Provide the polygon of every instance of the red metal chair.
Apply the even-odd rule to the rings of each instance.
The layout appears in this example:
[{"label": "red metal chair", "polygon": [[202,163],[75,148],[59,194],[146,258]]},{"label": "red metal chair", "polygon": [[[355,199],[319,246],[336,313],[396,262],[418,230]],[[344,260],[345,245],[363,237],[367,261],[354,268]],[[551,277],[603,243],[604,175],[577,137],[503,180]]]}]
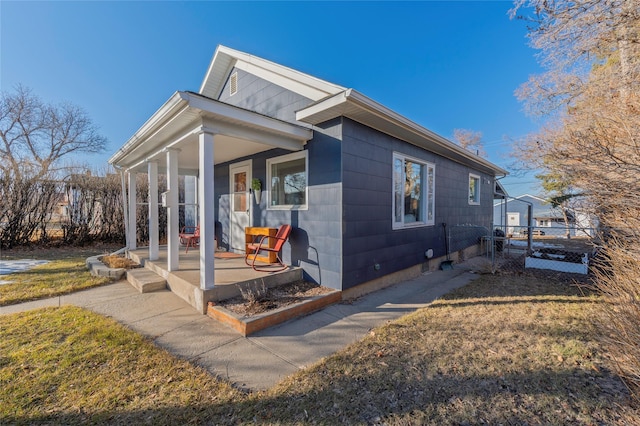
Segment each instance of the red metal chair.
[{"label": "red metal chair", "polygon": [[189,247],[195,247],[199,245],[199,241],[200,237],[199,232],[199,226],[184,226],[179,234],[180,243],[186,246],[186,253],[188,253]]},{"label": "red metal chair", "polygon": [[[292,228],[291,225],[281,225],[273,238],[266,235],[257,235],[253,243],[247,244],[246,248],[245,263],[257,271],[268,272],[275,272],[282,271],[288,267],[284,264],[280,256],[280,252],[284,244],[288,239]],[[256,266],[255,263],[260,251],[265,251],[271,253],[275,253],[276,258],[276,262],[271,263],[269,262],[264,266]],[[273,247],[270,247],[270,238],[275,240]],[[270,269],[274,265],[279,265],[280,269]],[[251,263],[249,263],[249,257],[252,257]],[[259,260],[257,261],[259,262],[266,263]]]}]

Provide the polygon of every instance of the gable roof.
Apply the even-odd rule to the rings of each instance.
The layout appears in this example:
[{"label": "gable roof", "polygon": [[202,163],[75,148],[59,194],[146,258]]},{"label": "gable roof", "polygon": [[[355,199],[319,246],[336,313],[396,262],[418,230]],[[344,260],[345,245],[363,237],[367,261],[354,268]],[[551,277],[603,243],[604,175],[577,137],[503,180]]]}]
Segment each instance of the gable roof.
[{"label": "gable roof", "polygon": [[541,197],[529,194],[524,194],[514,198],[519,199],[528,198],[533,200],[533,202],[538,202],[542,204],[549,204],[549,202],[543,198]]},{"label": "gable roof", "polygon": [[[529,203],[541,205],[543,204],[547,204],[547,201],[540,197],[528,194],[524,194],[517,196],[513,197],[509,196],[507,198],[507,202],[509,203],[513,201],[521,201],[525,203]],[[500,205],[504,204],[505,200],[501,198],[501,200],[494,202],[494,207],[500,206]]]},{"label": "gable roof", "polygon": [[242,52],[223,46],[219,45],[214,55],[200,88],[199,93],[205,96],[216,99],[218,98],[231,71],[234,67],[245,71],[300,94],[314,101],[342,92],[345,88],[273,62]]}]

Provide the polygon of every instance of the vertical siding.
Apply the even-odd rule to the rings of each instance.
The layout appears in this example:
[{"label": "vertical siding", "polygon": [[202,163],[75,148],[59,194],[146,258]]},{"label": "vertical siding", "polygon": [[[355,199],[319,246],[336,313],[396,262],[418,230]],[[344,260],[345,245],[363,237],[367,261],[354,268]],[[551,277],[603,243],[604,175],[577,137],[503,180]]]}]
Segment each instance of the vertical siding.
[{"label": "vertical siding", "polygon": [[230,74],[237,72],[238,78],[238,90],[234,95],[230,95],[229,84],[228,79],[218,99],[223,102],[256,112],[274,118],[290,122],[296,122],[294,112],[311,104],[311,100],[296,93],[274,84],[242,70],[234,69]]},{"label": "vertical siding", "polygon": [[[343,166],[343,289],[425,262],[424,252],[429,248],[433,249],[436,257],[445,254],[444,237],[442,224],[455,225],[470,224],[489,227],[491,223],[493,193],[488,182],[488,176],[415,146],[391,137],[348,119],[344,119],[343,126],[342,160]],[[394,151],[435,164],[435,226],[396,230],[392,230],[392,156]],[[468,175],[470,171],[481,176],[481,205],[468,205]],[[379,270],[374,269],[376,264],[380,266]]]}]

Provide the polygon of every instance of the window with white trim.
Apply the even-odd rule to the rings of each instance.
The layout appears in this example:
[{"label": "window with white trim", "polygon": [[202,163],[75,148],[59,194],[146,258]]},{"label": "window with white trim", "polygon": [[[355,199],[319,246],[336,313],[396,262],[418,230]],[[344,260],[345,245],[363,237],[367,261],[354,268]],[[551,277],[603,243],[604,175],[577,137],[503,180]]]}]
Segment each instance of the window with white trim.
[{"label": "window with white trim", "polygon": [[469,174],[469,205],[480,205],[480,176],[473,174]]},{"label": "window with white trim", "polygon": [[269,159],[266,160],[267,174],[268,209],[303,209],[307,208],[308,193],[308,151],[306,150]]},{"label": "window with white trim", "polygon": [[418,159],[394,153],[393,158],[393,229],[398,229],[410,227],[433,225],[435,221],[434,212],[435,172],[435,165]]}]

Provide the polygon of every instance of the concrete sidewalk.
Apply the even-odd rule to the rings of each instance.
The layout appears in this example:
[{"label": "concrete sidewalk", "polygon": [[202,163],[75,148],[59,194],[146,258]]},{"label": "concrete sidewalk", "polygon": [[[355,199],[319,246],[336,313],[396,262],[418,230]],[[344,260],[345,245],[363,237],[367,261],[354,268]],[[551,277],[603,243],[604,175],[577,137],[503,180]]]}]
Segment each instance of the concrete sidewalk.
[{"label": "concrete sidewalk", "polygon": [[155,344],[173,354],[203,367],[213,374],[228,380],[243,389],[257,390],[270,388],[283,378],[318,361],[365,336],[371,329],[425,306],[439,297],[474,280],[478,276],[471,273],[457,264],[453,270],[431,272],[364,296],[354,301],[335,304],[315,313],[280,325],[245,338],[230,328],[205,315],[200,314],[184,301],[169,291],[163,291],[141,294],[125,281],[50,299],[0,307],[1,315],[49,306],[76,305],[110,317],[153,340]]}]

